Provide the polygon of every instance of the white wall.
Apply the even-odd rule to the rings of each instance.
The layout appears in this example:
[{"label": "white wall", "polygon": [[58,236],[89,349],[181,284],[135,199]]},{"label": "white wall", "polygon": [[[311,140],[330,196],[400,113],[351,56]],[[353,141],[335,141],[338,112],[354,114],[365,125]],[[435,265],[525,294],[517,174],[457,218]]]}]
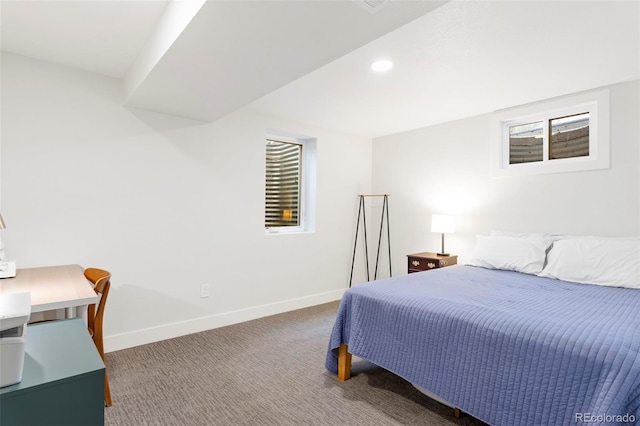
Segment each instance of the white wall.
[{"label": "white wall", "polygon": [[[121,107],[121,81],[8,54],[2,54],[1,210],[9,227],[3,232],[8,257],[25,267],[75,263],[109,269],[114,276],[104,323],[108,351],[340,298],[348,282],[357,194],[371,189],[371,141],[326,130],[239,112],[211,124]],[[265,235],[263,226],[264,196],[264,137],[268,127],[318,138],[318,184],[316,233],[300,235]],[[199,288],[202,283],[211,283],[211,297],[201,300]]]},{"label": "white wall", "polygon": [[490,144],[499,142],[491,139],[492,115],[488,114],[379,138],[373,141],[373,191],[391,193],[390,207],[392,243],[395,247],[393,262],[395,270],[406,272],[406,254],[424,251],[437,251],[440,247],[440,235],[429,232],[432,213],[447,213],[456,215],[458,232],[445,237],[447,251],[460,255],[462,262],[472,249],[476,233],[487,233],[492,229],[535,232],[547,232],[617,236],[640,234],[640,130],[639,81],[610,86],[611,94],[610,145],[611,165],[610,169],[520,177],[490,178]]},{"label": "white wall", "polygon": [[[297,123],[273,119],[242,111],[211,124],[121,107],[121,81],[3,53],[1,91],[0,188],[1,210],[9,227],[3,233],[7,254],[22,267],[75,263],[111,269],[114,279],[104,326],[108,351],[340,298],[348,282],[359,193],[390,193],[391,244],[394,276],[406,272],[406,253],[438,250],[440,236],[429,232],[431,213],[455,213],[459,232],[447,237],[447,249],[463,259],[473,247],[474,235],[494,228],[528,231],[547,231],[576,234],[625,235],[640,233],[640,114],[638,81],[611,87],[611,168],[607,170],[495,179],[490,174],[491,113],[475,117],[379,138],[372,141]],[[317,232],[299,235],[263,235],[264,135],[269,127],[318,138],[318,195]],[[377,241],[381,200],[368,200],[369,240],[373,250]],[[356,257],[355,284],[364,281],[362,245]],[[211,298],[201,299],[198,291],[201,283],[211,283]],[[387,276],[386,246],[383,238],[380,276]]]}]

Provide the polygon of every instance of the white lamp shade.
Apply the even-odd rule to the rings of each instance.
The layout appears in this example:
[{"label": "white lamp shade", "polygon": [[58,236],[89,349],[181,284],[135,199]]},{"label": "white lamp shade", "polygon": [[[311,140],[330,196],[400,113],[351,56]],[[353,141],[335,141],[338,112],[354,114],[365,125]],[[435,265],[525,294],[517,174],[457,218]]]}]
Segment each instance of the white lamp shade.
[{"label": "white lamp shade", "polygon": [[432,215],[431,232],[440,233],[451,233],[455,232],[455,221],[453,216],[445,215]]}]

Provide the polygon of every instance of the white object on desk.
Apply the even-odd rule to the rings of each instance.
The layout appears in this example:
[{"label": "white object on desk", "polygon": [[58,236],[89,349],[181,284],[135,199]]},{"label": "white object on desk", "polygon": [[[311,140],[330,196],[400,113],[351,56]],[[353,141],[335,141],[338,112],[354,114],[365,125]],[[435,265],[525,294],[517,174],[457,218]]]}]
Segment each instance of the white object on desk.
[{"label": "white object on desk", "polygon": [[[16,265],[15,261],[7,261],[4,252],[4,247],[0,233],[0,278],[4,278],[15,277],[16,273]],[[0,231],[6,228],[5,223],[1,214],[0,215]]]},{"label": "white object on desk", "polygon": [[22,380],[27,326],[26,325],[30,317],[31,303],[30,293],[26,292],[0,295],[0,387],[3,387],[18,383]]},{"label": "white object on desk", "polygon": [[16,262],[14,261],[9,261],[1,260],[0,258],[0,278],[12,278],[16,276]]}]

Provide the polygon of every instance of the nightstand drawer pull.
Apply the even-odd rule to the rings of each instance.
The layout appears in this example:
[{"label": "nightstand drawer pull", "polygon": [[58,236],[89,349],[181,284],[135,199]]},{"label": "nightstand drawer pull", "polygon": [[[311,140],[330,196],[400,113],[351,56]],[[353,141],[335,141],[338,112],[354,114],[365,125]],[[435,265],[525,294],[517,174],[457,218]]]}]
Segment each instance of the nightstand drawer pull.
[{"label": "nightstand drawer pull", "polygon": [[449,263],[445,260],[443,260],[439,263],[443,266],[445,266]]},{"label": "nightstand drawer pull", "polygon": [[413,266],[416,267],[420,265],[420,262],[417,260],[413,260],[412,263]]},{"label": "nightstand drawer pull", "polygon": [[429,262],[427,265],[428,268],[431,269],[436,267],[436,264],[432,262]]}]

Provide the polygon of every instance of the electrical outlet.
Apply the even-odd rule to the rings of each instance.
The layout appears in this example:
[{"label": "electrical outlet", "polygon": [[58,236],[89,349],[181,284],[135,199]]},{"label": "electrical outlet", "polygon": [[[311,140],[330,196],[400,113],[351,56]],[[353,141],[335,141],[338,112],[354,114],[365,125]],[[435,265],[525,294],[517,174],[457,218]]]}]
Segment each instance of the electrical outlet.
[{"label": "electrical outlet", "polygon": [[210,293],[210,288],[209,284],[201,284],[200,293],[200,297],[203,298],[208,298]]}]

